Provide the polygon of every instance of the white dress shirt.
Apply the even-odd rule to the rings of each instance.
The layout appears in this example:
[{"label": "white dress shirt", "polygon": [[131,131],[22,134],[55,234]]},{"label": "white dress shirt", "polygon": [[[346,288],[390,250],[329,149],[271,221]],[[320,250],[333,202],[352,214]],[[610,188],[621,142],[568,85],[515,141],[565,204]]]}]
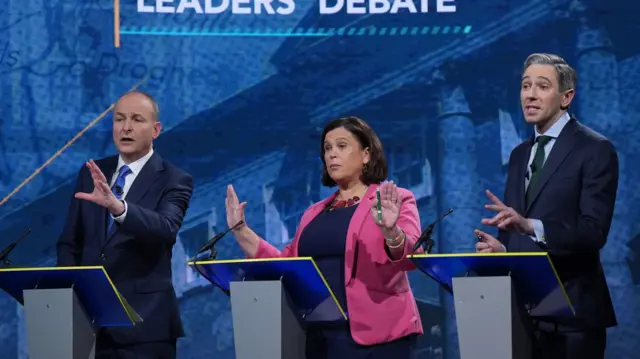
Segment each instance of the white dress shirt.
[{"label": "white dress shirt", "polygon": [[[125,220],[127,212],[127,208],[126,197],[134,181],[144,166],[148,161],[154,152],[152,148],[148,154],[133,162],[127,165],[131,171],[125,178],[125,183],[123,189],[123,193],[122,197],[125,208],[124,212],[120,216],[114,217],[116,216],[111,215],[113,219],[119,223],[121,223]],[[122,156],[119,156],[116,170],[114,173],[110,182],[110,187],[113,186],[118,176],[120,170],[122,166],[126,164],[122,158]]]},{"label": "white dress shirt", "polygon": [[[544,148],[545,152],[544,162],[545,160],[545,163],[556,141],[562,130],[570,120],[569,114],[565,112],[556,123],[553,124],[543,135],[547,136],[551,138]],[[535,242],[545,242],[545,234],[542,221],[535,219],[530,219],[533,225],[535,236],[530,236]],[[528,163],[524,186],[525,186],[525,193],[528,187],[531,177],[531,166],[535,156],[538,147],[538,143],[536,140],[532,146]],[[543,134],[540,134],[536,127],[535,132],[535,139],[536,139]]]}]

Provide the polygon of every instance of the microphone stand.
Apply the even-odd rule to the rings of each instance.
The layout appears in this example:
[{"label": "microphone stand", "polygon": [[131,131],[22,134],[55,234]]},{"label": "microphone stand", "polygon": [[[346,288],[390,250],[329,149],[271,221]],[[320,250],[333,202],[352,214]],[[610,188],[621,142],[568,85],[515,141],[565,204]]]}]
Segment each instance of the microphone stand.
[{"label": "microphone stand", "polygon": [[[414,254],[418,248],[422,247],[425,254],[430,254],[431,250],[435,243],[432,237],[432,235],[435,225],[441,220],[452,212],[453,212],[453,209],[449,209],[445,214],[435,221],[428,225],[428,226],[418,239],[411,253]],[[440,287],[447,292],[453,294],[453,291],[450,285],[441,281],[434,276],[428,273],[422,268],[420,266],[416,266],[421,272],[439,284]]]},{"label": "microphone stand", "polygon": [[[424,230],[420,236],[412,249],[411,254],[414,254],[419,247],[423,246],[423,250],[428,249],[428,250],[424,251],[428,254],[430,252],[431,248],[434,244],[434,242],[431,235],[436,224],[454,211],[451,207],[446,213],[436,220],[429,224],[425,230]],[[425,242],[427,247],[424,247]]]},{"label": "microphone stand", "polygon": [[30,227],[22,234],[16,242],[12,243],[1,251],[0,254],[0,266],[4,268],[4,267],[8,267],[12,264],[8,258],[9,255],[15,248],[31,231]]},{"label": "microphone stand", "polygon": [[[207,278],[207,275],[201,271],[198,265],[198,262],[213,260],[215,259],[215,254],[213,258],[212,260],[210,256],[208,257],[203,260],[200,260],[196,261],[194,256],[194,267],[199,274],[204,278]],[[227,296],[230,296],[230,290],[225,289],[222,285],[218,284],[215,280],[212,280],[208,282],[210,282]],[[215,272],[211,271],[211,275],[217,279]],[[213,249],[210,251],[215,251],[217,255],[217,250]]]},{"label": "microphone stand", "polygon": [[[192,258],[192,261],[196,270],[202,277],[207,278],[207,276],[202,272],[198,266],[198,262],[208,261],[212,261],[216,259],[218,254],[218,250],[215,246],[216,243],[229,232],[237,228],[244,223],[244,221],[240,221],[232,227],[218,234],[213,238],[199,250],[197,254]],[[215,280],[211,281],[211,283],[222,291],[225,295],[230,296],[230,291],[226,289],[219,284]],[[205,258],[201,259],[197,259],[198,254],[204,253],[207,249],[210,251],[209,255]],[[212,271],[212,276],[216,278],[215,272]]]},{"label": "microphone stand", "polygon": [[[435,242],[432,238],[432,230],[424,232],[424,241],[422,245],[425,253],[430,254],[432,248]],[[449,293],[453,294],[453,291],[449,284],[445,283],[438,279],[434,276],[428,273],[420,266],[416,266],[421,272],[439,284],[442,289]]]}]

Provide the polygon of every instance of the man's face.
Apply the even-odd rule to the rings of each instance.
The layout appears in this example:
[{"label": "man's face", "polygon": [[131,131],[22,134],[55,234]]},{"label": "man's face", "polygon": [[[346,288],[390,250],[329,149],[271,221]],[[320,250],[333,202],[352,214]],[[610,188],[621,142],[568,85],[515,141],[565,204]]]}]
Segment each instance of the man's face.
[{"label": "man's face", "polygon": [[130,93],[119,99],[114,109],[113,126],[113,140],[119,152],[124,159],[132,162],[142,157],[148,153],[152,146],[152,141],[158,137],[161,129],[161,125],[154,116],[154,107],[152,101],[140,93]]},{"label": "man's face", "polygon": [[566,108],[572,100],[574,93],[573,88],[562,93],[560,91],[557,73],[555,67],[551,65],[539,65],[535,64],[528,67],[524,72],[521,83],[521,103],[525,120],[528,124],[533,124],[539,127],[545,127],[545,124],[557,117],[563,107]]}]

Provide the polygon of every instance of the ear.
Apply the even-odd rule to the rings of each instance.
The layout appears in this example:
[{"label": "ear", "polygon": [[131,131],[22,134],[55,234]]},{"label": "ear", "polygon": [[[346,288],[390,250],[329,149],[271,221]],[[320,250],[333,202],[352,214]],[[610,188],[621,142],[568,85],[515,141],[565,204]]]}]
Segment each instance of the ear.
[{"label": "ear", "polygon": [[368,147],[363,150],[363,164],[367,165],[366,164],[370,161],[370,151]]},{"label": "ear", "polygon": [[562,96],[561,104],[561,108],[565,109],[568,108],[573,99],[575,95],[575,91],[574,89],[570,89],[570,90],[565,91]]},{"label": "ear", "polygon": [[158,121],[156,121],[153,126],[154,126],[153,133],[153,139],[156,139],[159,135],[162,129],[162,126],[160,122]]}]

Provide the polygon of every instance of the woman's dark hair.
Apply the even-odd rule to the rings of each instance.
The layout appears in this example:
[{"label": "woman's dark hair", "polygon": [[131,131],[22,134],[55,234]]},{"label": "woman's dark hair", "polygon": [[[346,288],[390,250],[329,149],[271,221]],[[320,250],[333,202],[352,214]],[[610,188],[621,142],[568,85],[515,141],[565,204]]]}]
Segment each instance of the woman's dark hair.
[{"label": "woman's dark hair", "polygon": [[338,128],[343,128],[350,132],[357,140],[362,148],[362,149],[369,148],[370,160],[363,168],[360,178],[363,183],[367,185],[380,183],[386,179],[388,175],[388,168],[385,156],[382,147],[381,141],[371,127],[366,122],[359,118],[354,116],[350,116],[337,119],[332,121],[325,126],[320,143],[321,147],[320,156],[323,164],[322,173],[322,184],[328,187],[332,187],[338,185],[330,176],[327,170],[324,156],[325,154],[325,148],[324,143],[327,133]]}]

